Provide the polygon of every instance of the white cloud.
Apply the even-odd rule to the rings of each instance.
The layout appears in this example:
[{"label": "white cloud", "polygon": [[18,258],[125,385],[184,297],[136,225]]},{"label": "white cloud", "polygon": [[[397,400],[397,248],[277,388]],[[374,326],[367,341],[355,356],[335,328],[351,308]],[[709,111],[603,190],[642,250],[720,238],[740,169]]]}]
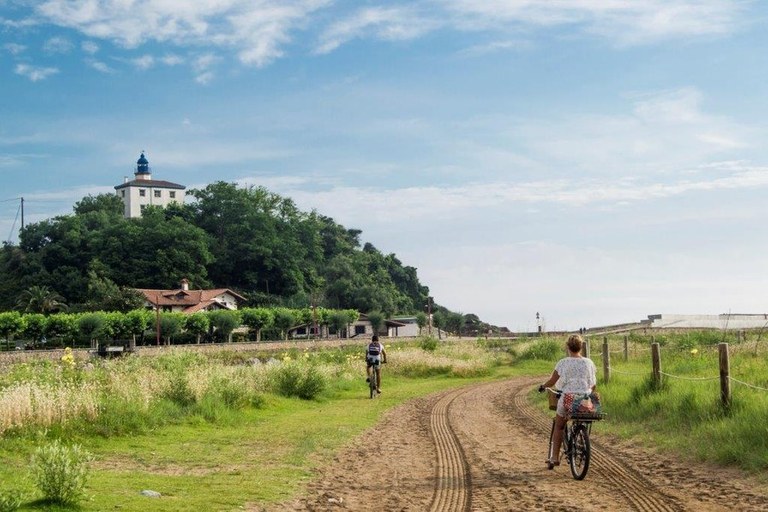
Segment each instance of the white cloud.
[{"label": "white cloud", "polygon": [[320,38],[320,43],[315,52],[323,54],[331,52],[346,42],[356,38],[367,37],[393,41],[414,39],[434,29],[439,24],[431,21],[427,17],[418,14],[416,9],[405,7],[372,7],[358,10],[350,16],[334,23],[324,31]]},{"label": "white cloud", "polygon": [[112,41],[128,48],[135,48],[149,41],[167,42],[177,45],[236,47],[242,63],[263,66],[283,54],[280,46],[290,41],[290,31],[301,25],[312,12],[328,4],[330,0],[212,0],[189,2],[178,0],[163,1],[139,0],[127,2],[122,0],[93,0],[86,2],[74,2],[66,0],[47,0],[36,8],[37,13],[48,22],[78,30],[89,37]]},{"label": "white cloud", "polygon": [[3,49],[12,55],[18,55],[22,53],[26,50],[26,46],[20,44],[12,43],[8,43],[3,45]]},{"label": "white cloud", "polygon": [[86,53],[91,55],[95,55],[99,50],[99,46],[94,42],[90,41],[84,41],[81,45],[82,50]]},{"label": "white cloud", "polygon": [[34,82],[46,79],[50,76],[59,72],[58,68],[48,67],[42,67],[25,64],[17,64],[15,68],[15,73],[25,77]]},{"label": "white cloud", "polygon": [[116,71],[105,63],[94,59],[86,59],[86,63],[91,67],[96,70],[103,73],[110,74]]},{"label": "white cloud", "polygon": [[623,44],[644,44],[671,38],[720,35],[732,32],[743,23],[740,19],[747,7],[754,2],[734,2],[726,0],[647,0],[640,2],[612,0],[521,0],[513,2],[502,0],[442,0],[438,2],[455,14],[454,22],[456,26],[469,30],[501,29],[508,28],[519,29],[532,26],[548,27],[562,25],[581,27],[587,31]]},{"label": "white cloud", "polygon": [[215,78],[215,73],[208,71],[200,73],[195,76],[195,81],[202,85],[207,85],[212,82]]},{"label": "white cloud", "polygon": [[185,61],[183,58],[177,55],[173,54],[167,54],[160,59],[162,63],[168,66],[173,66],[181,64]]},{"label": "white cloud", "polygon": [[71,41],[65,38],[61,37],[52,37],[45,41],[43,48],[44,51],[49,54],[66,54],[70,52],[74,46]]},{"label": "white cloud", "polygon": [[131,63],[137,68],[142,70],[146,70],[154,66],[155,60],[153,56],[149,55],[145,55],[132,59],[131,58]]}]

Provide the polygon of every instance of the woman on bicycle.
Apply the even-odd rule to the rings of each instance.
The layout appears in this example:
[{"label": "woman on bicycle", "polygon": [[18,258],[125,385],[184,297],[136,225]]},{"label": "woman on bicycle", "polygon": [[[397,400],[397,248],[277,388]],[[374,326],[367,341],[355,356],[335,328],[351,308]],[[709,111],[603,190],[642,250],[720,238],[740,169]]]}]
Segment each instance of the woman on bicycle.
[{"label": "woman on bicycle", "polygon": [[386,353],[383,344],[380,343],[378,336],[374,334],[366,349],[367,377],[366,381],[370,383],[370,379],[375,377],[376,389],[377,393],[381,393],[381,364],[386,362]]},{"label": "woman on bicycle", "polygon": [[568,356],[557,362],[554,370],[549,380],[542,384],[539,388],[541,392],[559,382],[558,388],[562,391],[558,401],[556,413],[556,420],[553,443],[554,447],[552,459],[547,461],[549,469],[560,464],[559,457],[564,428],[569,414],[564,404],[567,395],[581,394],[588,395],[594,392],[596,384],[596,368],[592,360],[581,355],[583,340],[580,335],[574,334],[569,337],[566,343]]}]

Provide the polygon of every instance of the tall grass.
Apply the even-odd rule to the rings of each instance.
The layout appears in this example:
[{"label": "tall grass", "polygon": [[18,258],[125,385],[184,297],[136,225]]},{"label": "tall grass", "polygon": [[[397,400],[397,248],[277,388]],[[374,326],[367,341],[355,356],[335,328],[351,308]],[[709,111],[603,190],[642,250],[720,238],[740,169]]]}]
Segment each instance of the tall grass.
[{"label": "tall grass", "polygon": [[[717,345],[724,340],[729,343],[731,377],[759,388],[768,389],[768,362],[764,347],[761,353],[755,354],[756,340],[748,335],[746,341],[740,341],[734,334],[717,331],[666,333],[661,351],[662,380],[658,385],[651,380],[650,337],[635,336],[630,338],[629,361],[623,361],[623,337],[608,338],[611,355],[611,382],[604,382],[600,371],[598,385],[603,395],[603,404],[610,420],[601,427],[632,436],[644,437],[657,446],[674,449],[684,456],[717,463],[732,465],[751,471],[763,471],[768,468],[768,397],[766,391],[731,381],[732,401],[729,408],[721,403]],[[592,357],[600,370],[603,364],[599,347],[592,346]],[[654,341],[658,342],[660,337],[655,335]]]},{"label": "tall grass", "polygon": [[[296,348],[278,353],[229,353],[201,354],[193,350],[173,349],[155,357],[127,356],[122,359],[79,361],[65,355],[59,363],[51,361],[20,363],[0,377],[0,435],[12,431],[21,432],[56,426],[107,437],[147,431],[160,425],[182,421],[186,417],[199,416],[210,422],[231,417],[231,412],[250,407],[263,407],[269,394],[313,400],[347,382],[359,381],[365,370],[363,348],[316,351]],[[454,344],[442,343],[435,347],[420,348],[424,342],[388,347],[389,362],[384,371],[397,375],[417,378],[435,375],[444,375],[461,378],[486,375],[504,354],[494,354],[475,344]]]}]

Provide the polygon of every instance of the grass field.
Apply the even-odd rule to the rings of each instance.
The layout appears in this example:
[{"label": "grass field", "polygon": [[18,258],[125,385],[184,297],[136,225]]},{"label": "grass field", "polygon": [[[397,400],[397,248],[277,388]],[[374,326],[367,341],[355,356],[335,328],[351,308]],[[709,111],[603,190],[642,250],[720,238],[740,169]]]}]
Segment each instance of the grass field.
[{"label": "grass field", "polygon": [[[368,400],[360,349],[312,351],[296,349],[277,353],[221,353],[202,355],[180,350],[156,357],[136,357],[112,361],[79,362],[68,360],[18,364],[0,376],[0,412],[3,441],[0,447],[2,493],[21,489],[25,497],[19,510],[70,510],[44,501],[28,476],[31,457],[37,447],[54,439],[80,444],[93,455],[84,499],[78,510],[233,510],[249,504],[262,505],[289,500],[299,492],[314,468],[327,462],[340,447],[378,421],[384,411],[412,398],[456,386],[519,375],[548,375],[562,352],[563,339],[542,339],[527,342],[466,340],[439,344],[435,350],[423,342],[392,344],[387,348],[390,362],[384,369],[384,392],[378,400]],[[734,386],[733,406],[725,411],[718,402],[717,360],[711,343],[680,338],[667,339],[662,347],[664,371],[670,375],[658,389],[649,386],[650,362],[647,339],[632,339],[629,359],[613,355],[611,381],[599,383],[609,420],[599,425],[600,430],[634,438],[704,460],[740,466],[755,473],[766,470],[768,457],[767,403],[765,393],[746,386]],[[731,367],[734,377],[757,386],[767,386],[765,351],[747,341],[734,345]],[[144,489],[162,493],[162,501],[141,495]],[[621,338],[610,338],[611,352],[621,350]],[[601,359],[593,348],[593,358],[600,369]],[[544,397],[531,395],[545,409]]]}]

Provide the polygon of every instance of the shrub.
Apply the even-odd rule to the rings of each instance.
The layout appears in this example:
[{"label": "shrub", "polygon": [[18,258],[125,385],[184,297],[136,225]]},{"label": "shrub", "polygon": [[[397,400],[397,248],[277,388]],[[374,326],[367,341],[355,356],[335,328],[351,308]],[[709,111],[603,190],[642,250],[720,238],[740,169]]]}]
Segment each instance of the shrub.
[{"label": "shrub", "polygon": [[88,473],[87,463],[91,460],[91,455],[79,445],[63,446],[60,441],[56,440],[37,449],[32,459],[32,478],[46,500],[52,503],[66,505],[75,505],[84,497],[84,489]]},{"label": "shrub", "polygon": [[23,492],[19,490],[0,491],[0,512],[11,512],[15,511],[20,507],[23,500],[24,496]]},{"label": "shrub", "polygon": [[420,340],[419,345],[422,350],[430,352],[434,352],[438,346],[438,340],[433,337],[425,337]]},{"label": "shrub", "polygon": [[275,377],[275,384],[277,393],[283,396],[290,397],[298,397],[307,400],[316,398],[326,387],[326,381],[323,375],[319,372],[315,366],[307,366],[291,362],[287,362],[280,365],[277,369]]},{"label": "shrub", "polygon": [[545,360],[549,361],[557,359],[560,357],[564,356],[565,350],[563,344],[556,340],[551,338],[547,338],[535,342],[524,350],[520,357],[521,360]]},{"label": "shrub", "polygon": [[175,373],[170,375],[168,381],[168,386],[165,390],[164,397],[170,400],[178,405],[183,407],[191,405],[195,403],[196,399],[195,395],[190,387],[187,375],[183,373]]}]

